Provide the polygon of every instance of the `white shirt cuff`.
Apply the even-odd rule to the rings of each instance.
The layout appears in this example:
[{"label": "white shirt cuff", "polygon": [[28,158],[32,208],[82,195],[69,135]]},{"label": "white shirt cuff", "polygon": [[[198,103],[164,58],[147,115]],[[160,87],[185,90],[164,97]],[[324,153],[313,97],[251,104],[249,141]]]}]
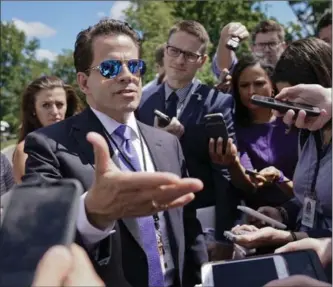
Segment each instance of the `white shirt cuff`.
[{"label": "white shirt cuff", "polygon": [[87,218],[84,200],[87,193],[86,191],[83,195],[81,195],[79,207],[79,211],[77,219],[77,228],[81,235],[84,243],[88,249],[89,248],[91,247],[95,244],[101,241],[105,238],[109,236],[111,234],[115,233],[114,226],[115,228],[115,222],[111,222],[109,227],[104,230],[102,230],[98,229],[91,225]]}]

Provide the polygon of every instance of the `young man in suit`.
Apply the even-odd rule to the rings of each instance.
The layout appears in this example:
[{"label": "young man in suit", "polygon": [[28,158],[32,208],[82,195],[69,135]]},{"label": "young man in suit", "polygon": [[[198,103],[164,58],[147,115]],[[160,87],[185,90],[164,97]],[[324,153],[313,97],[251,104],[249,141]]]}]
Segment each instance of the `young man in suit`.
[{"label": "young man in suit", "polygon": [[110,19],[105,19],[78,34],[75,45],[74,62],[77,73],[77,80],[81,90],[85,95],[89,107],[80,114],[30,134],[26,139],[25,150],[28,156],[24,181],[35,180],[52,180],[64,178],[75,178],[79,180],[86,191],[82,196],[77,222],[77,242],[86,249],[98,273],[107,286],[193,286],[200,282],[200,267],[207,259],[207,254],[199,223],[192,212],[187,212],[181,207],[195,198],[193,193],[202,189],[202,183],[196,179],[187,178],[181,148],[177,138],[167,133],[135,121],[134,112],[140,102],[142,85],[141,78],[145,71],[145,64],[139,57],[140,46],[136,32],[126,23]]},{"label": "young man in suit", "polygon": [[233,107],[233,98],[228,94],[224,94],[215,89],[203,84],[195,78],[196,73],[204,64],[207,58],[206,52],[209,41],[209,36],[205,29],[200,23],[190,20],[185,20],[179,22],[170,29],[166,47],[164,53],[164,63],[166,74],[166,81],[155,94],[143,94],[137,114],[139,120],[149,125],[159,126],[153,111],[156,109],[166,114],[172,119],[169,125],[161,129],[177,136],[180,140],[190,176],[201,179],[204,184],[204,189],[191,204],[195,208],[201,208],[216,205],[216,227],[221,234],[223,230],[231,228],[236,220],[237,212],[236,208],[237,202],[237,197],[229,182],[229,173],[224,167],[213,164],[209,156],[209,139],[206,132],[204,115],[218,113],[222,114],[228,131],[229,137],[234,138],[234,128],[232,115]]}]

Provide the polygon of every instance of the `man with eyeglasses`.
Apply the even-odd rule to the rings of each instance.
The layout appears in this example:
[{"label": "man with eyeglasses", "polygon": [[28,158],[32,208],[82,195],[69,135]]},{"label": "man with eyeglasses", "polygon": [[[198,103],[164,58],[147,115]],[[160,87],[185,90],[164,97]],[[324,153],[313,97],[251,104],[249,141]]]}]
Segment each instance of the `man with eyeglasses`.
[{"label": "man with eyeglasses", "polygon": [[182,207],[194,198],[194,193],[202,189],[202,182],[193,178],[187,178],[186,168],[180,145],[176,137],[137,121],[134,113],[141,99],[142,80],[146,67],[144,61],[140,59],[140,44],[137,33],[126,23],[110,19],[104,19],[93,26],[80,32],[75,40],[74,61],[79,87],[85,95],[89,107],[81,113],[64,121],[30,134],[25,140],[25,151],[28,155],[24,182],[32,180],[49,181],[65,178],[75,178],[79,180],[86,191],[82,196],[76,223],[77,227],[76,242],[86,250],[98,274],[107,286],[193,286],[201,282],[200,267],[208,259],[200,224],[197,220],[194,212]]},{"label": "man with eyeglasses", "polygon": [[[189,175],[200,179],[204,185],[203,191],[197,194],[195,200],[188,205],[195,209],[204,208],[217,205],[216,212],[216,229],[225,230],[232,227],[237,213],[236,206],[236,194],[231,188],[229,180],[229,174],[225,167],[213,164],[209,156],[209,140],[205,126],[204,115],[218,113],[222,114],[230,137],[234,138],[234,128],[232,115],[233,105],[232,97],[202,83],[195,77],[198,70],[204,65],[207,58],[207,48],[209,41],[208,33],[200,23],[190,20],[184,20],[177,23],[170,29],[164,56],[164,65],[166,73],[166,81],[157,92],[149,95],[145,94],[142,98],[137,114],[140,121],[159,128],[175,135],[179,138],[182,146]],[[154,113],[155,109],[169,117],[172,121],[164,127]]]},{"label": "man with eyeglasses", "polygon": [[[268,63],[274,66],[285,49],[286,48],[285,37],[285,32],[283,26],[272,20],[263,20],[255,27],[252,33],[252,38],[251,49],[254,54]],[[242,24],[238,22],[232,22],[224,26],[221,32],[216,54],[213,59],[212,69],[217,78],[219,78],[223,69],[228,69],[231,75],[232,74],[233,68],[237,62],[237,58],[234,52],[225,46],[232,37],[236,37],[240,39],[240,41],[246,40],[250,35],[246,27]]]}]

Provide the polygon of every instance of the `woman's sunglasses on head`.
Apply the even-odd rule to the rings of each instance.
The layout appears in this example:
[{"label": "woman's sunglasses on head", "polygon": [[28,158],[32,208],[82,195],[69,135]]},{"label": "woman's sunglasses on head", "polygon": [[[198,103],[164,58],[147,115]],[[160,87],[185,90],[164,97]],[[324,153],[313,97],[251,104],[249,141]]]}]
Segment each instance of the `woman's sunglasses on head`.
[{"label": "woman's sunglasses on head", "polygon": [[145,74],[146,70],[146,65],[144,61],[140,59],[132,59],[134,60],[129,60],[125,62],[123,62],[119,60],[109,60],[103,61],[100,65],[93,67],[90,68],[86,71],[95,70],[99,70],[100,74],[104,77],[108,79],[112,79],[119,75],[121,73],[123,66],[123,64],[126,64],[128,69],[133,75],[137,75],[142,76]]}]

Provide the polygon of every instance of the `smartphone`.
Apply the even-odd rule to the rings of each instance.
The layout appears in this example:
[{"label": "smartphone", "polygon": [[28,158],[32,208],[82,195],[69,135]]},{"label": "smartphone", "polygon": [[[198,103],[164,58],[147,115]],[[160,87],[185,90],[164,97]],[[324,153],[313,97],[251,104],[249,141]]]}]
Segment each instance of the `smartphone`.
[{"label": "smartphone", "polygon": [[275,228],[282,229],[286,229],[287,227],[286,225],[274,219],[263,214],[248,207],[239,205],[238,207],[237,205],[237,209],[251,216],[268,224]]},{"label": "smartphone", "polygon": [[229,50],[236,51],[238,49],[240,41],[240,38],[238,37],[231,37],[228,41],[226,45],[226,46]]},{"label": "smartphone", "polygon": [[169,116],[166,115],[158,110],[156,110],[155,108],[154,113],[157,117],[158,119],[158,126],[163,127],[165,127],[170,124],[171,120]]},{"label": "smartphone", "polygon": [[26,183],[15,186],[12,192],[8,205],[5,209],[3,222],[0,234],[0,286],[14,287],[17,286],[31,286],[34,276],[35,270],[40,259],[49,248],[55,245],[69,245],[74,241],[76,229],[76,218],[78,211],[80,196],[83,192],[81,184],[76,180],[65,179],[51,183],[32,184]]},{"label": "smartphone", "polygon": [[245,171],[245,175],[246,174],[253,176],[260,174],[259,173],[255,171],[246,169]]},{"label": "smartphone", "polygon": [[212,287],[227,287],[231,286],[236,287],[261,287],[272,280],[285,278],[289,276],[288,266],[285,259],[280,255],[268,255],[270,256],[254,257],[238,260],[214,262],[210,262],[203,265],[201,270],[202,276],[202,287]]},{"label": "smartphone", "polygon": [[225,153],[226,151],[227,146],[227,142],[229,137],[226,125],[224,119],[223,114],[221,113],[216,113],[214,114],[208,114],[204,116],[206,134],[208,139],[212,138],[216,140],[220,137],[223,139],[222,152]]},{"label": "smartphone", "polygon": [[308,116],[312,116],[315,117],[320,115],[320,109],[317,107],[312,106],[304,104],[297,103],[286,101],[282,101],[274,99],[275,98],[261,96],[257,95],[253,95],[251,98],[251,102],[254,104],[265,107],[273,109],[278,111],[281,113],[285,113],[290,109],[291,109],[297,114],[300,110],[304,110]]}]

